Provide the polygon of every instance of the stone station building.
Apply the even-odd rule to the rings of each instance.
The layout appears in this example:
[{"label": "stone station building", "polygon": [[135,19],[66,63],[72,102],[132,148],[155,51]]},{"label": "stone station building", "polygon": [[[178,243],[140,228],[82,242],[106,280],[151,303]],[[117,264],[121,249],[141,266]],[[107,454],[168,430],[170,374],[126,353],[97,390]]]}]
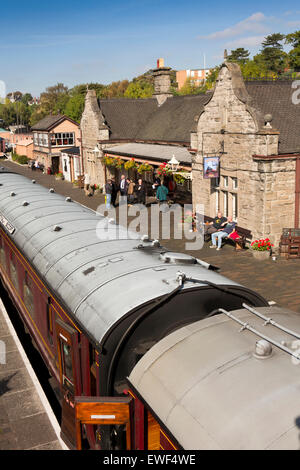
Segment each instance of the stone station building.
[{"label": "stone station building", "polygon": [[[155,94],[150,99],[104,99],[98,100],[94,90],[88,90],[81,122],[81,144],[84,172],[89,174],[91,183],[103,185],[109,173],[103,163],[104,156],[126,159],[134,158],[138,161],[147,161],[157,166],[163,161],[167,162],[175,155],[181,167],[192,171],[192,194],[194,207],[203,203],[205,215],[213,217],[219,209],[227,216],[232,215],[239,225],[251,231],[254,239],[258,237],[268,237],[277,245],[284,227],[298,227],[299,220],[300,162],[300,104],[294,104],[292,97],[295,91],[292,87],[292,81],[243,81],[239,65],[225,61],[221,68],[214,90],[203,95],[173,96],[169,93],[170,85],[169,69],[164,66],[153,71],[155,80]],[[219,178],[204,179],[203,160],[204,156],[215,156],[220,158]]]}]

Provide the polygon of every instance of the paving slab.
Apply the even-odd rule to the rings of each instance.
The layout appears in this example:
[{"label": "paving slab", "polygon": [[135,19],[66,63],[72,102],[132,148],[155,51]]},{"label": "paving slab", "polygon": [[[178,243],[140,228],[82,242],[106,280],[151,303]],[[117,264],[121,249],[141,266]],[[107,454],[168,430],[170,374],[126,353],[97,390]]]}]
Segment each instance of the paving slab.
[{"label": "paving slab", "polygon": [[66,448],[59,437],[59,426],[44,393],[41,388],[26,355],[9,319],[3,303],[0,298],[0,339],[5,343],[6,351],[5,363],[0,365],[0,450],[28,450],[34,448],[40,450],[61,450]]}]

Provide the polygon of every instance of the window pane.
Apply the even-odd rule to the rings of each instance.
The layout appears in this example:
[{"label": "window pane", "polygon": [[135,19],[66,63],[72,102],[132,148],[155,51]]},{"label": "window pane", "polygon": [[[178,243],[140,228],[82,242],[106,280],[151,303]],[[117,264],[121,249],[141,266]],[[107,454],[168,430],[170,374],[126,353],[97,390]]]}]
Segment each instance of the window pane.
[{"label": "window pane", "polygon": [[19,289],[18,282],[18,276],[16,267],[13,260],[11,260],[10,263],[10,276],[13,284],[16,289]]},{"label": "window pane", "polygon": [[72,353],[71,348],[68,344],[61,340],[60,339],[61,347],[62,364],[63,370],[63,375],[64,375],[63,379],[64,383],[69,389],[73,391],[74,389],[73,369],[72,360]]}]

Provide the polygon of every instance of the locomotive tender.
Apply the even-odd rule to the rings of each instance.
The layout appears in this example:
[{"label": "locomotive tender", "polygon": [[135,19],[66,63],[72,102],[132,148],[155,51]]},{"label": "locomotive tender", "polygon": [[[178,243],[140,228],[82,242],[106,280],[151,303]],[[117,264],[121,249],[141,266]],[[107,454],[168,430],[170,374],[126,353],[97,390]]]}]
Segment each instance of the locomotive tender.
[{"label": "locomotive tender", "polygon": [[[196,258],[184,254],[167,252],[159,243],[139,234],[129,234],[125,228],[117,226],[105,217],[22,176],[3,170],[0,174],[0,269],[1,279],[52,376],[59,386],[62,409],[61,435],[70,448],[81,448],[83,442],[91,448],[102,449],[127,448],[142,449],[219,448],[241,448],[290,444],[285,432],[295,437],[294,424],[291,417],[297,414],[296,398],[299,394],[297,368],[288,361],[286,354],[275,347],[266,360],[252,354],[256,339],[251,332],[239,333],[239,328],[224,312],[236,311],[240,319],[250,314],[242,307],[243,302],[270,315],[269,303],[258,294],[218,274]],[[273,307],[272,314],[296,329],[300,322],[297,314]],[[263,425],[264,439],[260,440],[262,423],[267,417],[268,422]],[[277,340],[283,341],[282,331],[276,330]],[[278,422],[271,417],[275,407]],[[285,373],[277,377],[278,368]],[[247,440],[249,433],[257,439]]]}]

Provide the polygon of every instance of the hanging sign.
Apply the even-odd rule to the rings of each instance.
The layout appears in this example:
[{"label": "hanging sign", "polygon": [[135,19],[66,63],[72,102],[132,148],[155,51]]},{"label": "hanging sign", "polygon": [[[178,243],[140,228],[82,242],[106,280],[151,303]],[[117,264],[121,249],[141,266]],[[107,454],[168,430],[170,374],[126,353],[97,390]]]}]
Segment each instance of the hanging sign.
[{"label": "hanging sign", "polygon": [[219,169],[220,157],[215,156],[213,157],[204,157],[203,160],[203,177],[206,178],[219,178]]}]

